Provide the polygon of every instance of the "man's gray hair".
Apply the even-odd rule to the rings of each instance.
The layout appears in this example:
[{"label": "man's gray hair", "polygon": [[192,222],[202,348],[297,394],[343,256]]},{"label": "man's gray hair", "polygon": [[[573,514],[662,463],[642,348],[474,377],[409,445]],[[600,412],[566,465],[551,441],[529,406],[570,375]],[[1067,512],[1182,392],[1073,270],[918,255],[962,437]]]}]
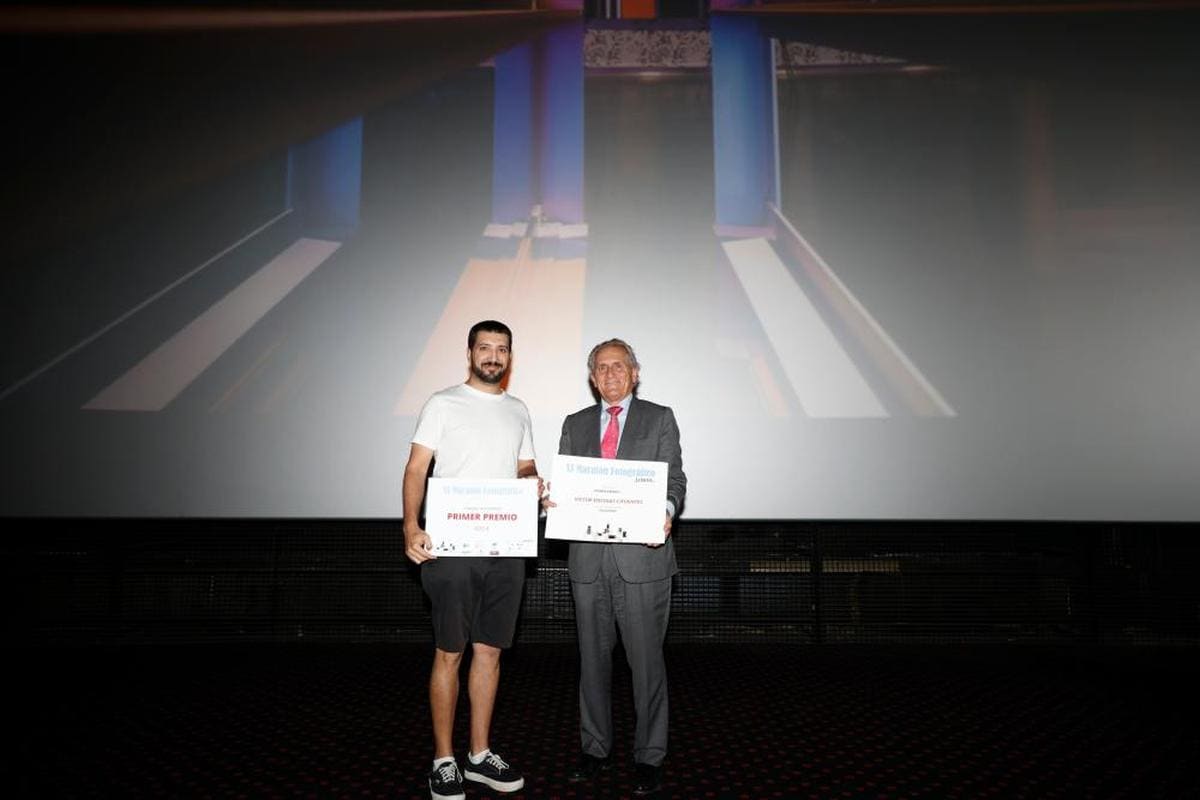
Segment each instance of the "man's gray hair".
[{"label": "man's gray hair", "polygon": [[639,369],[640,367],[635,353],[632,347],[626,342],[618,338],[612,338],[596,345],[589,354],[587,361],[588,374],[595,372],[595,364],[597,355],[603,348],[614,346],[622,348],[626,351],[630,369]]}]

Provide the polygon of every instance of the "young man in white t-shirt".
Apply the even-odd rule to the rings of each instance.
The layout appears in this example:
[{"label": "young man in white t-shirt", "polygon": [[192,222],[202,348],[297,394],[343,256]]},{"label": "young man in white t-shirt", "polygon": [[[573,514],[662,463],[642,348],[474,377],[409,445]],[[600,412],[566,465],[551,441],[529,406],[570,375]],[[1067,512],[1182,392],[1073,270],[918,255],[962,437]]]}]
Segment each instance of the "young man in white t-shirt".
[{"label": "young man in white t-shirt", "polygon": [[[522,774],[489,748],[489,730],[498,685],[500,652],[511,645],[523,590],[524,562],[521,558],[458,557],[438,559],[432,554],[430,537],[420,526],[418,515],[424,497],[429,466],[434,463],[434,477],[494,478],[537,477],[529,412],[523,402],[503,391],[503,380],[510,366],[512,333],[501,321],[489,320],[475,324],[469,332],[467,353],[470,372],[467,382],[436,392],[421,409],[403,482],[404,532],[407,558],[420,565],[422,585],[431,600],[435,639],[435,654],[429,690],[434,738],[434,759],[428,782],[433,800],[462,800],[464,779],[480,782],[499,792],[514,792],[525,786]],[[473,646],[467,687],[471,706],[470,749],[464,771],[460,772],[453,753],[452,732],[459,687],[459,667],[468,642]]]}]

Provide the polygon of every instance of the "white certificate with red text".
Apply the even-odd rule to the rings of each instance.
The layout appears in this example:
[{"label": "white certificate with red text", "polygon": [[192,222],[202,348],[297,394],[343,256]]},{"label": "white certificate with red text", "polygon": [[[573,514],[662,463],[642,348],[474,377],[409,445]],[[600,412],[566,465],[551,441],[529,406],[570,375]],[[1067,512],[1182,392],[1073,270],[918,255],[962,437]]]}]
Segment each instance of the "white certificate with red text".
[{"label": "white certificate with red text", "polygon": [[537,557],[538,481],[533,479],[473,479],[429,478],[426,492],[425,529],[432,541],[432,552],[436,557],[472,556]]},{"label": "white certificate with red text", "polygon": [[579,457],[559,454],[555,459],[549,494],[557,506],[548,509],[546,538],[607,543],[661,544],[666,540],[663,528],[665,521],[668,465],[664,462]]}]

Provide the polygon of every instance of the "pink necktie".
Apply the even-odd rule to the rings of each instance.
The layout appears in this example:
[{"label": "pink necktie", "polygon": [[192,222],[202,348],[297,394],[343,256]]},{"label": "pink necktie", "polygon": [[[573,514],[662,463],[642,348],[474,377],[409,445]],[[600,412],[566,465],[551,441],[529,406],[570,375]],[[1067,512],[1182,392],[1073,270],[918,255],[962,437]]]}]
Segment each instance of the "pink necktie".
[{"label": "pink necktie", "polygon": [[607,409],[610,415],[610,419],[601,441],[601,453],[603,458],[610,459],[615,459],[618,445],[619,433],[618,416],[622,410],[621,406],[615,405]]}]

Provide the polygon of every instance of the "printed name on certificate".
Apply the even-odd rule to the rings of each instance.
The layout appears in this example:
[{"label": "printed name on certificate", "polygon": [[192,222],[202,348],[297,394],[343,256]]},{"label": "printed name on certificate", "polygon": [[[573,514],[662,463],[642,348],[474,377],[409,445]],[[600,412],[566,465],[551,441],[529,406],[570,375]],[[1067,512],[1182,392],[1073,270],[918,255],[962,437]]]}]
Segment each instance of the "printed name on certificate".
[{"label": "printed name on certificate", "polygon": [[664,462],[606,459],[561,455],[556,456],[551,483],[551,496],[556,505],[548,510],[546,538],[609,543],[662,544],[665,540],[664,526],[668,465]]}]

